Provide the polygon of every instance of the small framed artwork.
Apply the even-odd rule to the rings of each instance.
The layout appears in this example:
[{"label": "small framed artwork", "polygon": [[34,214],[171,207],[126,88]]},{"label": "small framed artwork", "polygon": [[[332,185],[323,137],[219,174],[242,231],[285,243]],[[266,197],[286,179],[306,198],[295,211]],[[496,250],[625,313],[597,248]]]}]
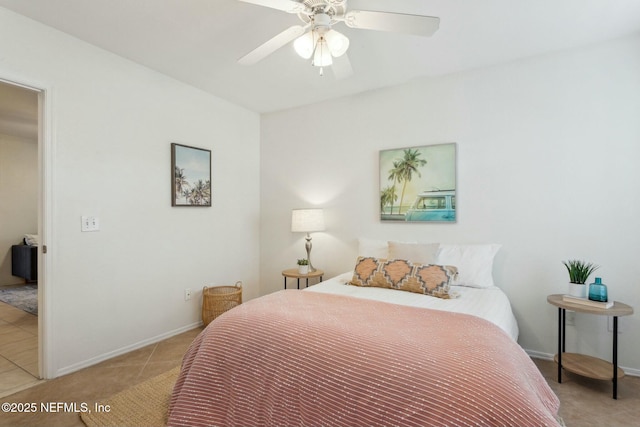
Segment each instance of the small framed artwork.
[{"label": "small framed artwork", "polygon": [[381,221],[430,222],[456,222],[456,143],[451,143],[443,144],[384,150],[380,151],[379,163],[380,215]]},{"label": "small framed artwork", "polygon": [[172,143],[171,150],[172,206],[210,207],[212,198],[211,185],[211,151],[209,150]]}]

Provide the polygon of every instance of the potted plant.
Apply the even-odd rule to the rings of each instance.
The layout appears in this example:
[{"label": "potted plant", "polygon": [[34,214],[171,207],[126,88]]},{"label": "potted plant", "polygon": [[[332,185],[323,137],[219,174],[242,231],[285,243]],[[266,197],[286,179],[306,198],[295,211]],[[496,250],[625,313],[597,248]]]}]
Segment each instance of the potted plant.
[{"label": "potted plant", "polygon": [[568,271],[570,279],[569,284],[569,295],[582,298],[586,298],[587,294],[585,284],[588,278],[593,272],[600,267],[590,262],[586,262],[581,260],[562,261]]},{"label": "potted plant", "polygon": [[306,259],[299,259],[297,260],[298,268],[298,272],[301,274],[308,274],[309,270],[308,260]]}]

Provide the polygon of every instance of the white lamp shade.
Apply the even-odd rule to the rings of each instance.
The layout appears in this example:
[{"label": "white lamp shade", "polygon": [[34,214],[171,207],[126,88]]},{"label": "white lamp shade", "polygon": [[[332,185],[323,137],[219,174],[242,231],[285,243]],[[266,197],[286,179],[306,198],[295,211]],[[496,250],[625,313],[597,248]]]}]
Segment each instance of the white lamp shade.
[{"label": "white lamp shade", "polygon": [[322,209],[292,209],[291,232],[309,232],[324,231],[325,227],[323,211]]},{"label": "white lamp shade", "polygon": [[333,64],[331,53],[329,49],[328,45],[323,36],[318,41],[316,47],[313,59],[313,65],[317,67],[329,66]]},{"label": "white lamp shade", "polygon": [[309,59],[313,54],[314,49],[315,45],[313,32],[309,31],[296,39],[294,42],[294,49],[298,55],[305,59]]},{"label": "white lamp shade", "polygon": [[341,33],[332,29],[327,32],[324,36],[327,42],[330,52],[333,57],[339,57],[343,55],[347,50],[349,46],[349,39]]}]

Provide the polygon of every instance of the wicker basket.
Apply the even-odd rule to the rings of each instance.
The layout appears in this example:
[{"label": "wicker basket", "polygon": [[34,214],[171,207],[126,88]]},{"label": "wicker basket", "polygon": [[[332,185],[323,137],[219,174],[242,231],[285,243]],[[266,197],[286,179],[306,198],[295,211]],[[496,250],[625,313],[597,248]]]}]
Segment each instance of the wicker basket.
[{"label": "wicker basket", "polygon": [[202,319],[205,326],[225,312],[241,304],[242,302],[242,282],[238,281],[234,286],[229,286],[203,287]]}]

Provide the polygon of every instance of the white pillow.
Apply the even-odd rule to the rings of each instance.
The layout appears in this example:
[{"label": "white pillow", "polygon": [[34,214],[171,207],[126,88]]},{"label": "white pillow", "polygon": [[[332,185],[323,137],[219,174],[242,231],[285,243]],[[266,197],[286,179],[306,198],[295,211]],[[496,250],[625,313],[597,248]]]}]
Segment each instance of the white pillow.
[{"label": "white pillow", "polygon": [[439,243],[424,244],[416,243],[409,243],[389,241],[388,243],[389,259],[401,259],[411,261],[412,263],[427,264],[436,264],[437,259],[436,255],[439,248]]},{"label": "white pillow", "polygon": [[388,249],[386,240],[377,240],[362,238],[358,238],[358,257],[368,257],[388,259]]},{"label": "white pillow", "polygon": [[492,273],[494,257],[502,245],[496,244],[473,244],[469,245],[447,244],[440,244],[437,256],[437,264],[442,265],[450,265],[458,267],[458,279],[456,284],[464,286],[483,288],[494,286]]},{"label": "white pillow", "polygon": [[36,234],[25,234],[24,239],[24,240],[27,245],[34,246],[38,246],[39,244],[39,236]]}]

